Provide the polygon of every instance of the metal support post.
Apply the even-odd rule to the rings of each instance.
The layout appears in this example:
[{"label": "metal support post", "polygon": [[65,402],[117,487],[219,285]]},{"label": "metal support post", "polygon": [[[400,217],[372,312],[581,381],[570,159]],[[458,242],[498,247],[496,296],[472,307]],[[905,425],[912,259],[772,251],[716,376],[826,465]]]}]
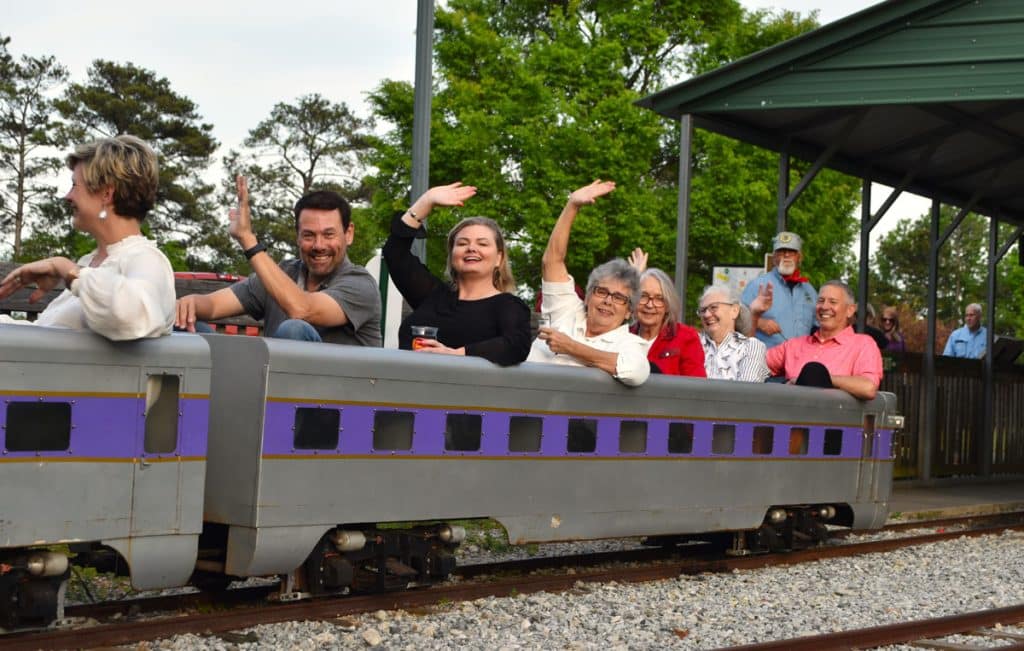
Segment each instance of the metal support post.
[{"label": "metal support post", "polygon": [[[413,137],[410,204],[429,188],[430,144],[431,110],[432,98],[432,54],[434,15],[434,0],[419,0],[417,11]],[[424,239],[415,239],[412,246],[412,251],[422,262],[426,261],[426,247]]]},{"label": "metal support post", "polygon": [[929,241],[928,295],[927,304],[927,334],[923,356],[924,380],[924,422],[918,436],[918,476],[922,481],[931,479],[933,460],[933,448],[936,440],[937,420],[937,388],[935,372],[935,356],[938,271],[940,203],[938,199],[933,199],[931,209],[931,219]]},{"label": "metal support post", "polygon": [[677,216],[676,253],[675,282],[681,298],[682,306],[686,307],[687,291],[688,245],[692,170],[692,146],[693,120],[690,114],[681,115],[680,123],[679,189],[678,193]]}]

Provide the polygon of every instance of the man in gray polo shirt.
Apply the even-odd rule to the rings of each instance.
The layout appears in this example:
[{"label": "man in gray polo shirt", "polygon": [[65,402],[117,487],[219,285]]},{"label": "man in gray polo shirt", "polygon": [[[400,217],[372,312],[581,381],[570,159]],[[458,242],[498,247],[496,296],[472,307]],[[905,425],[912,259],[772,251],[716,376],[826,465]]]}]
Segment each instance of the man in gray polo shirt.
[{"label": "man in gray polo shirt", "polygon": [[214,320],[244,313],[264,321],[264,334],[272,337],[366,346],[381,346],[380,322],[381,312],[380,298],[376,283],[368,271],[347,259],[346,252],[354,237],[350,206],[340,195],[329,191],[315,191],[303,196],[296,204],[294,210],[299,257],[276,265],[252,231],[246,180],[240,175],[237,180],[239,204],[229,215],[229,233],[240,245],[255,272],[244,281],[209,294],[184,296],[177,301],[176,326],[194,333],[197,320]]}]

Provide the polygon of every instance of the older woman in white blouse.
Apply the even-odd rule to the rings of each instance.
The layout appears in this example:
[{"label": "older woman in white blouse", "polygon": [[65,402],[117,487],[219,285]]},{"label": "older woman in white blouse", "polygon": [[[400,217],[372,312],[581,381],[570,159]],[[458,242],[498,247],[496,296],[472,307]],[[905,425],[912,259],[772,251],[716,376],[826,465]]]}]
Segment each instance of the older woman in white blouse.
[{"label": "older woman in white blouse", "polygon": [[[0,299],[34,283],[35,288],[28,300],[37,301],[63,281],[67,289],[40,314],[34,325],[91,330],[112,340],[126,340],[155,337],[170,334],[175,314],[175,293],[172,267],[162,252],[141,234],[141,223],[155,202],[159,180],[156,154],[145,142],[132,136],[123,135],[82,145],[67,157],[67,166],[72,172],[72,188],[64,198],[71,210],[73,228],[93,236],[98,248],[74,262],[64,257],[51,257],[21,266],[6,276],[0,284]],[[11,323],[6,316],[1,322]]]},{"label": "older woman in white blouse", "polygon": [[763,382],[770,374],[765,360],[766,354],[765,345],[755,338],[750,338],[741,333],[749,327],[749,313],[736,292],[724,286],[712,286],[705,289],[699,301],[698,315],[703,325],[703,330],[700,335],[705,355],[705,368],[708,378],[752,382]]}]

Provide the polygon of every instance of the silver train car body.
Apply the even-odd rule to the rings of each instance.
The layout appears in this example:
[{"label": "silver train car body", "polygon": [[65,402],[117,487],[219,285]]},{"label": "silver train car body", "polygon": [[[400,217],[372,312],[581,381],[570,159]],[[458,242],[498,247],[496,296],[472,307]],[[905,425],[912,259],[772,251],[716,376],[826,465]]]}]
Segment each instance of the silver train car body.
[{"label": "silver train car body", "polygon": [[95,542],[115,550],[130,567],[133,585],[139,589],[178,586],[188,581],[195,564],[202,517],[210,365],[209,346],[199,337],[169,337],[141,342],[113,343],[93,334],[27,326],[0,325],[0,390],[3,449],[0,461],[0,562],[11,568],[0,576],[0,593],[8,606],[13,601],[28,618],[44,613],[60,600],[51,581],[30,581],[67,575],[63,553],[37,551],[45,546],[68,545],[73,549]]},{"label": "silver train car body", "polygon": [[843,391],[654,376],[641,388],[627,388],[597,370],[525,363],[515,368],[499,368],[482,360],[253,338],[210,336],[213,372],[205,518],[227,529],[224,571],[231,575],[284,574],[301,564],[326,533],[336,537],[365,523],[492,517],[505,526],[511,543],[757,530],[773,507],[823,504],[835,523],[872,529],[884,524],[892,482],[893,431],[900,423],[893,394],[882,393],[872,402],[857,401]]},{"label": "silver train car body", "polygon": [[[884,522],[892,483],[892,440],[901,421],[890,393],[865,404],[839,391],[655,376],[641,388],[624,387],[597,370],[533,364],[501,369],[482,360],[226,335],[180,335],[139,342],[112,343],[92,334],[0,325],[0,396],[4,400],[0,492],[0,618],[6,623],[60,617],[68,560],[49,546],[67,544],[79,561],[101,566],[109,555],[124,563],[138,589],[200,583],[225,586],[231,577],[283,575],[282,597],[366,586],[365,573],[376,586],[442,577],[454,567],[451,552],[461,537],[451,519],[492,517],[505,526],[513,543],[639,536],[759,531],[799,516],[859,528],[876,528]],[[425,523],[403,528],[384,523]]]}]

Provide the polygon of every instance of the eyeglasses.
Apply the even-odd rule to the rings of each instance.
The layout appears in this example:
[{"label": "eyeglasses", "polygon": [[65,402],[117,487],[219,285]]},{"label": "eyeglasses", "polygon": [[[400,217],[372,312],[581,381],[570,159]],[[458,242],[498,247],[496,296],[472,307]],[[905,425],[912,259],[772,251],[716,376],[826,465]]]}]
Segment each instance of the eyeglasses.
[{"label": "eyeglasses", "polygon": [[893,323],[897,320],[894,318],[886,317],[882,317],[881,320],[883,322],[888,322]]},{"label": "eyeglasses", "polygon": [[706,313],[716,314],[718,310],[721,305],[735,305],[735,303],[725,302],[715,302],[710,304],[703,307],[698,308],[696,312],[698,316],[702,316]]},{"label": "eyeglasses", "polygon": [[629,304],[630,298],[624,294],[617,292],[613,292],[606,288],[601,286],[597,286],[592,290],[592,294],[602,300],[610,297],[611,301],[615,304],[622,306]]},{"label": "eyeglasses", "polygon": [[663,295],[653,295],[643,292],[640,298],[640,304],[645,304],[650,303],[657,307],[662,307],[666,304],[665,299]]}]

